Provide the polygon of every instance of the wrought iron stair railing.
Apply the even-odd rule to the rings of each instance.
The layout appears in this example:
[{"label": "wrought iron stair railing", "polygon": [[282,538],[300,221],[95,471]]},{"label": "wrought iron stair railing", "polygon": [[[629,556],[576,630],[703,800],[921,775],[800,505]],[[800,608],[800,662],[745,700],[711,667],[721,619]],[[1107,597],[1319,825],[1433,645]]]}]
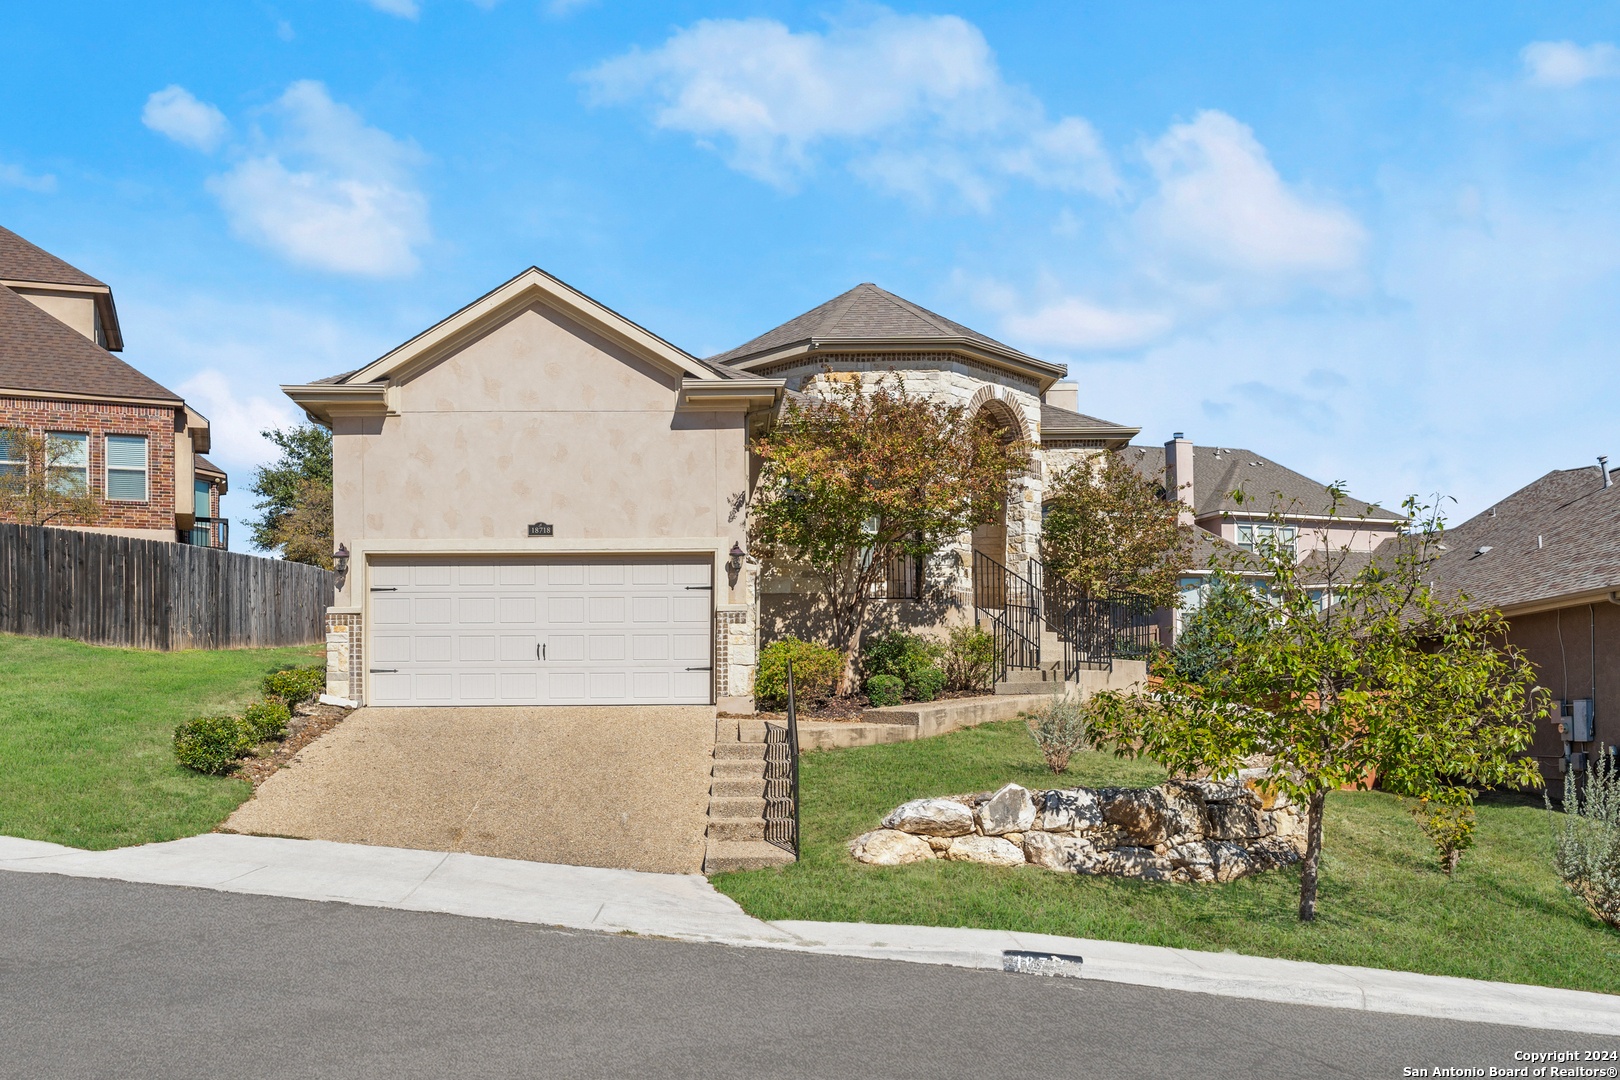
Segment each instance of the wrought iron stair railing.
[{"label": "wrought iron stair railing", "polygon": [[974,551],[973,556],[973,582],[976,625],[987,627],[994,640],[998,659],[997,682],[1004,678],[1009,668],[1039,668],[1041,661],[1040,639],[1043,619],[1042,594],[1042,566],[1037,560],[1028,560],[1026,574],[1016,573],[982,552]]}]

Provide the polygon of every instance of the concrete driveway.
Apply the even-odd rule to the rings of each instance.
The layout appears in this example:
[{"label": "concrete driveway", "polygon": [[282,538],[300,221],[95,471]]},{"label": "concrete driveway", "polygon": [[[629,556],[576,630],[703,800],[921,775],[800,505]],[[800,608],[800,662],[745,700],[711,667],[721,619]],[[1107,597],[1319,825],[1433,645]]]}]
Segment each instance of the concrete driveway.
[{"label": "concrete driveway", "polygon": [[625,707],[441,708],[363,708],[302,752],[228,819],[223,828],[240,833],[338,841],[668,873],[701,873],[716,710],[711,706]]}]

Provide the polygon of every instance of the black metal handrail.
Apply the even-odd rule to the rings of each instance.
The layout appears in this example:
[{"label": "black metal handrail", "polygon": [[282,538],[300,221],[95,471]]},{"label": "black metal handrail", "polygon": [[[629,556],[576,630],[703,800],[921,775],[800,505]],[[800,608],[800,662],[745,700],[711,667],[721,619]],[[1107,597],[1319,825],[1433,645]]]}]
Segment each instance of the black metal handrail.
[{"label": "black metal handrail", "polygon": [[996,646],[999,666],[995,677],[999,682],[1009,668],[1038,668],[1041,662],[1040,645],[1043,602],[1042,567],[1038,560],[1028,559],[1025,574],[1018,574],[982,552],[973,551],[973,582],[976,625],[984,626],[987,622]]},{"label": "black metal handrail", "polygon": [[785,727],[766,723],[764,836],[767,842],[791,852],[797,860],[800,856],[800,839],[799,742],[796,718],[796,699],[792,664],[790,660],[787,665],[787,723]]},{"label": "black metal handrail", "polygon": [[1111,591],[1095,596],[1078,596],[1061,589],[1054,592],[1064,605],[1057,632],[1063,646],[1065,679],[1073,679],[1082,668],[1112,671],[1115,658],[1148,659],[1152,646],[1154,605],[1147,598],[1137,594]]}]

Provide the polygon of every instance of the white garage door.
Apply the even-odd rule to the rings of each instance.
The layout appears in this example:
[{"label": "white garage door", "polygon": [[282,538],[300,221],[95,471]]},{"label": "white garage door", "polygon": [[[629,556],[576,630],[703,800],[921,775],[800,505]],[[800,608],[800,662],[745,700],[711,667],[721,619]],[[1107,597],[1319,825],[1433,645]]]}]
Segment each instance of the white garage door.
[{"label": "white garage door", "polygon": [[711,703],[712,607],[711,557],[607,557],[373,560],[369,566],[370,612],[370,700],[375,705],[702,704]]}]

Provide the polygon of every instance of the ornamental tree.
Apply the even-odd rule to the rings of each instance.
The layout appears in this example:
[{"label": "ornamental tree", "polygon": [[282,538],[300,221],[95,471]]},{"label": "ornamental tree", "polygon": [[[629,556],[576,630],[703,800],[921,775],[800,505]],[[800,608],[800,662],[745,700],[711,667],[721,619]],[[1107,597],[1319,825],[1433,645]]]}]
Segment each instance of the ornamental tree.
[{"label": "ornamental tree", "polygon": [[839,691],[847,694],[854,672],[856,647],[870,599],[885,577],[888,560],[901,555],[926,560],[977,524],[999,520],[1012,475],[1028,467],[1029,448],[968,413],[967,407],[910,394],[893,373],[869,385],[853,379],[833,383],[825,396],[788,403],[774,425],[751,444],[762,465],[750,509],[749,533],[752,552],[767,564],[802,567],[815,580],[831,624],[831,644],[845,655]]},{"label": "ornamental tree", "polygon": [[[1303,858],[1298,913],[1303,922],[1315,917],[1327,793],[1344,787],[1369,788],[1376,778],[1385,789],[1437,804],[1469,805],[1474,787],[1541,786],[1540,773],[1527,754],[1536,718],[1547,714],[1547,701],[1525,656],[1502,640],[1505,625],[1495,610],[1470,610],[1466,595],[1442,599],[1424,578],[1444,536],[1440,519],[1434,516],[1384,544],[1378,557],[1353,574],[1347,546],[1302,570],[1288,546],[1264,540],[1245,565],[1271,578],[1263,589],[1247,589],[1229,567],[1215,573],[1239,617],[1203,628],[1218,662],[1212,669],[1177,664],[1174,653],[1156,669],[1164,683],[1148,697],[1099,694],[1093,745],[1111,745],[1119,755],[1147,755],[1177,772],[1231,776],[1254,760],[1269,760],[1264,782],[1307,810],[1307,847]],[[1349,525],[1337,514],[1343,492],[1335,491],[1326,527]],[[1408,499],[1409,520],[1415,521],[1430,509]],[[1336,600],[1323,609],[1323,580]]]},{"label": "ornamental tree", "polygon": [[263,511],[261,518],[249,521],[253,546],[261,550],[279,550],[287,560],[332,568],[332,433],[312,423],[261,432],[281,450],[281,457],[274,464],[258,466],[248,488],[259,498],[254,508]]},{"label": "ornamental tree", "polygon": [[28,525],[94,524],[100,517],[103,510],[89,487],[86,442],[47,434],[35,435],[22,427],[0,428],[0,515]]},{"label": "ornamental tree", "polygon": [[1080,460],[1056,475],[1047,488],[1043,525],[1042,558],[1048,581],[1056,579],[1087,596],[1118,589],[1144,595],[1157,607],[1174,607],[1177,602],[1177,578],[1190,564],[1191,530],[1179,525],[1180,502],[1165,499],[1162,478],[1136,471],[1117,454],[1110,453]]}]

